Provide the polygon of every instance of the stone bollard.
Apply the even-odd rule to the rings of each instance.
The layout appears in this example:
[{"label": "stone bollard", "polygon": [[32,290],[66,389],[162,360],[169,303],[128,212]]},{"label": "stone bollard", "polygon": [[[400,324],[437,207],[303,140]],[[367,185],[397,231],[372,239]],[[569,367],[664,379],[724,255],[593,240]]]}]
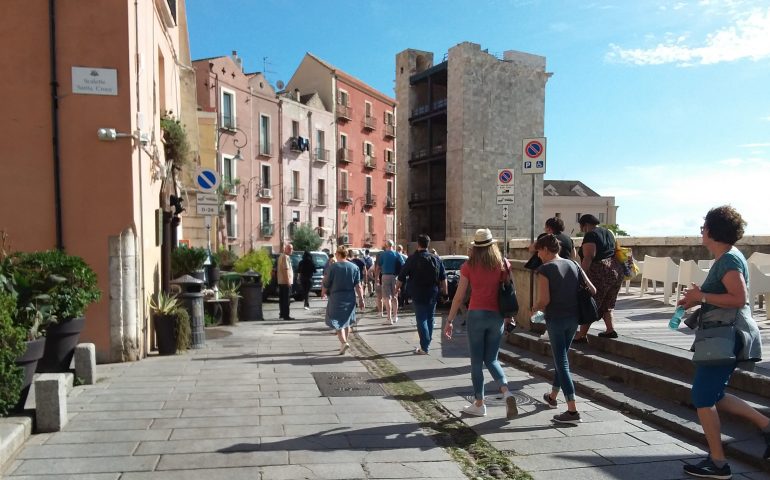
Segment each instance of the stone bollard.
[{"label": "stone bollard", "polygon": [[35,379],[34,386],[35,390],[36,412],[36,426],[38,432],[43,433],[60,431],[67,424],[67,394],[64,374],[41,374]]},{"label": "stone bollard", "polygon": [[76,346],[74,356],[76,385],[78,381],[85,385],[93,385],[96,380],[96,370],[95,349],[95,345],[91,343],[81,343]]}]

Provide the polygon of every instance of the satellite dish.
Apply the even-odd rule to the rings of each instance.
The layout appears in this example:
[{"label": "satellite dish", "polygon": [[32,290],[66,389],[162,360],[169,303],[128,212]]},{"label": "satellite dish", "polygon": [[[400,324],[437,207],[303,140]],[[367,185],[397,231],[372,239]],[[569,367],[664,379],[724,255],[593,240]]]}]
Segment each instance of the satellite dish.
[{"label": "satellite dish", "polygon": [[283,90],[285,86],[284,82],[282,80],[278,80],[276,83],[276,87],[280,90]]}]

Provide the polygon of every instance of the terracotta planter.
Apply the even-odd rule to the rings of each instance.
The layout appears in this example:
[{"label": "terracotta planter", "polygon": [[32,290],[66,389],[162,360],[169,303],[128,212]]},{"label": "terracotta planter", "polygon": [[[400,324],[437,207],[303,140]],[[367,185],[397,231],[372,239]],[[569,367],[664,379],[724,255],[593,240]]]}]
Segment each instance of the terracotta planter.
[{"label": "terracotta planter", "polygon": [[155,315],[153,318],[153,324],[155,332],[158,351],[160,355],[172,355],[176,354],[177,350],[176,327],[177,319],[176,315]]},{"label": "terracotta planter", "polygon": [[38,339],[26,342],[26,350],[15,362],[17,366],[21,367],[24,371],[24,377],[20,397],[13,411],[22,411],[26,402],[35,371],[39,360],[43,357],[46,341],[45,336]]},{"label": "terracotta planter", "polygon": [[85,323],[85,317],[81,317],[73,319],[62,321],[46,328],[46,334],[45,351],[43,356],[37,364],[37,373],[61,373],[69,371],[75,348],[79,341],[79,337]]}]

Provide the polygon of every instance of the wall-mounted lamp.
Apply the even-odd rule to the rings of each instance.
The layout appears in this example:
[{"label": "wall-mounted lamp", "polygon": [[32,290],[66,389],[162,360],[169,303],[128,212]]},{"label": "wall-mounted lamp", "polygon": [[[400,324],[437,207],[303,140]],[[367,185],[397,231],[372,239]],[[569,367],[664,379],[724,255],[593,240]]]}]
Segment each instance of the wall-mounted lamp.
[{"label": "wall-mounted lamp", "polygon": [[104,141],[115,141],[119,138],[132,138],[139,141],[142,145],[146,145],[149,143],[149,139],[146,134],[141,133],[138,131],[132,134],[126,133],[117,132],[115,128],[99,128],[97,131],[97,136],[99,140]]}]

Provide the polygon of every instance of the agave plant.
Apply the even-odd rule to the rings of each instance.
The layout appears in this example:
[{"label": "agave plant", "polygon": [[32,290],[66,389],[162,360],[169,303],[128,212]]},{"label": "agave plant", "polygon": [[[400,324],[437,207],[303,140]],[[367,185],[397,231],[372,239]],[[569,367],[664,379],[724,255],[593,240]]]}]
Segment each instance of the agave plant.
[{"label": "agave plant", "polygon": [[156,314],[165,316],[173,314],[181,307],[181,303],[177,296],[166,294],[161,291],[154,297],[150,299],[149,305],[152,312]]},{"label": "agave plant", "polygon": [[219,282],[218,286],[218,290],[221,296],[225,298],[231,299],[236,298],[243,298],[239,293],[241,283],[239,280],[229,279],[224,279]]}]

